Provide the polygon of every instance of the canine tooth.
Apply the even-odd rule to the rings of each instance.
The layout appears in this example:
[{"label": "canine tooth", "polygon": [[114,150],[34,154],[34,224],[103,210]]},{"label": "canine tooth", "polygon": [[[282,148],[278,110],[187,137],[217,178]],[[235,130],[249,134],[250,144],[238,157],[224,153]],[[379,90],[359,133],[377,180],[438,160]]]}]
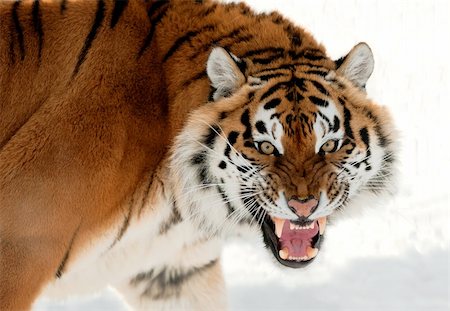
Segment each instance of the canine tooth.
[{"label": "canine tooth", "polygon": [[308,229],[313,229],[314,227],[314,222],[312,223],[308,226]]},{"label": "canine tooth", "polygon": [[291,223],[290,224],[290,230],[294,230],[296,226],[295,224]]},{"label": "canine tooth", "polygon": [[275,225],[275,232],[276,234],[280,239],[282,232],[285,220],[283,219],[273,217],[273,219],[272,219]]},{"label": "canine tooth", "polygon": [[309,246],[308,245],[307,252],[307,257],[309,258],[313,258],[318,254],[318,250],[317,248],[313,248]]},{"label": "canine tooth", "polygon": [[289,253],[287,248],[282,248],[284,249],[279,250],[279,254],[280,258],[283,258],[281,259],[285,260],[289,257],[288,256]]},{"label": "canine tooth", "polygon": [[319,230],[321,235],[324,233],[326,226],[326,221],[327,223],[326,217],[323,217],[318,219],[319,226]]}]

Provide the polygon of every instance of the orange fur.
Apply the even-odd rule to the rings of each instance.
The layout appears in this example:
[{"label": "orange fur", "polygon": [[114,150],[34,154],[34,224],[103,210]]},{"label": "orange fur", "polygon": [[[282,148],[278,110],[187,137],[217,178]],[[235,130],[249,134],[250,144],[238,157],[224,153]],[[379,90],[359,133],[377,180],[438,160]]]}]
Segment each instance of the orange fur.
[{"label": "orange fur", "polygon": [[[0,159],[0,308],[5,309],[28,309],[45,284],[54,278],[63,261],[65,266],[76,258],[85,245],[107,229],[121,226],[125,218],[138,217],[140,207],[135,202],[144,200],[151,183],[158,179],[158,169],[164,168],[173,139],[183,126],[190,112],[206,103],[210,89],[204,68],[213,45],[225,46],[234,54],[245,59],[248,51],[275,47],[293,52],[268,64],[248,56],[246,74],[251,75],[265,68],[276,67],[308,53],[323,56],[314,63],[333,71],[336,64],[327,57],[323,47],[315,42],[311,36],[277,14],[255,15],[244,5],[225,5],[207,1],[203,5],[192,1],[176,1],[156,7],[154,2],[129,1],[116,25],[111,27],[114,1],[68,1],[64,10],[58,1],[41,1],[37,13],[32,0],[20,2],[1,2],[0,8]],[[361,125],[371,121],[361,114],[355,113]],[[93,31],[93,38],[84,57],[82,51]],[[239,124],[238,112],[226,122]],[[306,189],[288,189],[291,194],[302,194]],[[346,94],[358,102],[358,94]],[[145,48],[144,43],[150,33],[151,40]],[[102,20],[94,32],[96,18]],[[302,155],[297,155],[296,163],[302,162]],[[259,56],[263,58],[269,55],[263,52]]]}]

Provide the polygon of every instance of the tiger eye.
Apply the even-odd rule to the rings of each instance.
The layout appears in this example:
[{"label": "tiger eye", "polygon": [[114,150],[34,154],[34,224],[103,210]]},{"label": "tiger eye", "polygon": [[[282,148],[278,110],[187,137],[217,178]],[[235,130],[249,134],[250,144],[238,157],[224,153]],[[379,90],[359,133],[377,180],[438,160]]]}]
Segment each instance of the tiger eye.
[{"label": "tiger eye", "polygon": [[273,154],[275,150],[275,148],[271,143],[267,141],[264,141],[259,144],[259,148],[260,152],[264,154],[269,155]]},{"label": "tiger eye", "polygon": [[327,141],[322,145],[321,150],[322,151],[326,153],[328,153],[336,151],[338,143],[338,141],[333,139],[331,139]]}]

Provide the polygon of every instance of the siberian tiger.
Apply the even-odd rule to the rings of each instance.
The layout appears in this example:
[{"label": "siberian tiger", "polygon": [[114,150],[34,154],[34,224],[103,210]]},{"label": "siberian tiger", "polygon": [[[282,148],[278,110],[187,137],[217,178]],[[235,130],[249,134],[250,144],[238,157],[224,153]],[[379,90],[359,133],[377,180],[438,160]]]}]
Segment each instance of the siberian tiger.
[{"label": "siberian tiger", "polygon": [[61,295],[80,290],[88,292],[106,284],[113,285],[133,308],[215,310],[226,307],[220,264],[221,247],[225,239],[249,228],[259,233],[276,260],[287,267],[302,267],[317,256],[327,217],[361,191],[378,190],[390,179],[394,156],[395,140],[392,121],[387,110],[371,101],[365,93],[365,85],[373,69],[373,55],[367,44],[359,43],[343,58],[333,62],[311,35],[276,13],[256,14],[244,4],[226,4],[210,1],[70,1],[1,1],[0,15],[0,310],[29,309],[41,293]]}]

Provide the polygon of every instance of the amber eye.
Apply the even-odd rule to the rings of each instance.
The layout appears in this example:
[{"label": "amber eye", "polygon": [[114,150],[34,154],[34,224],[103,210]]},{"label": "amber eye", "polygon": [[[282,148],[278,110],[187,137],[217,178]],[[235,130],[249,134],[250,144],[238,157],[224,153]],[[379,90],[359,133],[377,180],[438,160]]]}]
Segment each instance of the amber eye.
[{"label": "amber eye", "polygon": [[337,150],[338,144],[338,140],[331,139],[327,141],[321,146],[320,151],[324,153],[329,153],[334,152]]},{"label": "amber eye", "polygon": [[267,141],[263,141],[258,144],[258,148],[261,153],[268,155],[274,154],[276,151],[275,147],[271,143]]}]

